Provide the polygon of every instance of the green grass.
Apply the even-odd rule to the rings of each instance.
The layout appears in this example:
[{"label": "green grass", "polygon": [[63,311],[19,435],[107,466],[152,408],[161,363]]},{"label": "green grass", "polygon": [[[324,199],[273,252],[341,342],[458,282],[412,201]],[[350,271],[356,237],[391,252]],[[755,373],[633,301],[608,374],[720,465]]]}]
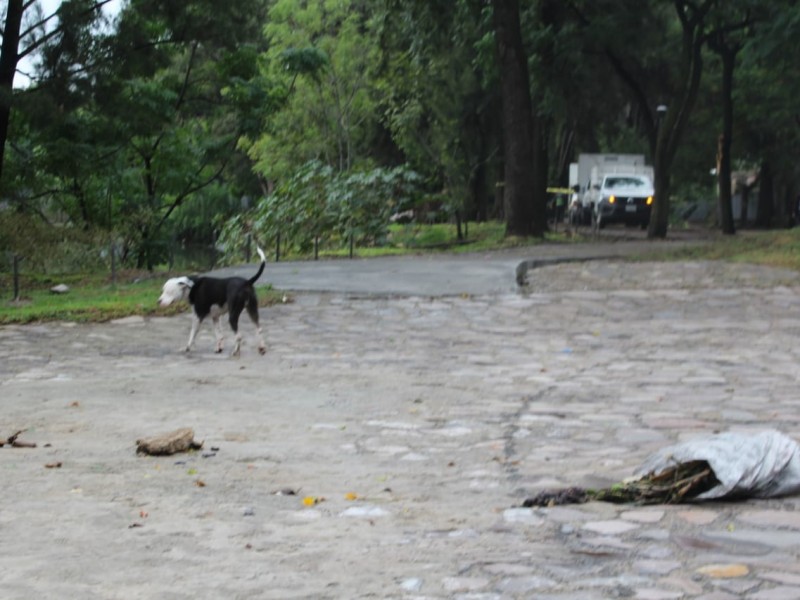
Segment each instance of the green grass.
[{"label": "green grass", "polygon": [[[68,294],[52,294],[49,289],[53,283],[47,279],[24,279],[20,284],[21,298],[17,303],[5,299],[0,307],[0,323],[5,324],[55,320],[82,321],[105,321],[126,316],[155,314],[164,309],[158,309],[156,301],[160,293],[161,282],[150,280],[113,286],[108,284],[103,278],[95,276],[69,277],[59,278],[59,282],[63,282],[71,287]],[[7,285],[2,286],[4,294],[10,296],[11,288]]]},{"label": "green grass", "polygon": [[[183,303],[164,308],[158,306],[157,302],[166,274],[138,279],[127,277],[127,281],[111,286],[106,275],[75,275],[59,277],[26,277],[20,281],[21,299],[16,303],[8,299],[12,294],[9,277],[4,273],[0,278],[0,293],[7,297],[0,304],[0,324],[20,324],[44,321],[102,322],[133,315],[170,315],[185,312],[188,307]],[[258,291],[261,305],[267,305],[278,301],[280,294],[271,290]],[[57,283],[65,283],[71,287],[68,294],[53,294],[48,290]]]},{"label": "green grass", "polygon": [[[464,253],[532,246],[546,242],[563,242],[576,240],[562,231],[547,233],[544,238],[505,237],[505,224],[497,221],[480,223],[470,223],[461,229],[465,239],[458,241],[456,225],[452,224],[438,224],[424,225],[414,224],[402,225],[396,224],[391,226],[386,244],[378,247],[357,247],[354,251],[354,256],[366,258],[372,257],[440,252],[455,253]],[[349,248],[342,243],[335,246],[320,249],[320,258],[340,258],[349,256]],[[289,252],[282,257],[287,260],[312,258],[307,254],[298,254]]]},{"label": "green grass", "polygon": [[[164,272],[149,274],[122,272],[116,285],[111,284],[107,274],[43,275],[24,276],[20,283],[22,298],[20,302],[11,302],[12,286],[10,274],[0,272],[0,325],[5,324],[60,320],[82,322],[99,322],[135,315],[168,315],[187,311],[185,304],[160,309],[156,304],[163,282],[169,275]],[[643,255],[637,258],[648,260],[720,260],[744,262],[800,270],[800,227],[790,230],[766,231],[743,231],[732,237],[712,236],[708,243],[677,250],[660,250],[657,254]],[[360,257],[396,254],[417,254],[429,252],[474,252],[535,245],[543,240],[505,238],[503,223],[469,223],[467,242],[458,242],[454,225],[396,225],[391,228],[391,244],[384,248],[358,248],[355,253]],[[259,289],[262,306],[281,301],[282,294],[268,289]],[[59,282],[70,286],[71,292],[63,295],[52,294],[48,289]],[[579,237],[571,238],[562,233],[546,235],[545,241],[581,241]],[[325,253],[321,256],[348,256],[348,249]],[[290,255],[284,258],[310,258]]]},{"label": "green grass", "polygon": [[743,230],[732,236],[716,236],[709,243],[641,257],[645,259],[672,260],[723,260],[733,262],[740,262],[792,269],[800,272],[800,227],[786,230],[763,231]]}]

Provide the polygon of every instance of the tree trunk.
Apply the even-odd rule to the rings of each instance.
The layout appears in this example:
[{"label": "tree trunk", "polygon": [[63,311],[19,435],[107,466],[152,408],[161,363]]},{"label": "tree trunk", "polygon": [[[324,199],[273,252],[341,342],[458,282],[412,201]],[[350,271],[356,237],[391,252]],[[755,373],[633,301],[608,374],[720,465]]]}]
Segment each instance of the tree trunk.
[{"label": "tree trunk", "polygon": [[771,227],[774,214],[773,172],[769,162],[765,161],[761,165],[759,190],[756,215],[755,224],[757,227],[766,228]]},{"label": "tree trunk", "polygon": [[548,137],[546,124],[545,120],[539,117],[533,117],[533,137],[532,141],[534,166],[533,181],[533,217],[534,229],[539,232],[534,235],[543,235],[547,228],[547,185],[549,169]]},{"label": "tree trunk", "polygon": [[507,235],[531,236],[544,234],[546,222],[534,222],[534,203],[535,167],[533,137],[534,131],[527,61],[522,42],[518,0],[493,0],[493,16],[497,50],[501,75],[501,87],[503,102],[502,116],[505,166],[504,198]]},{"label": "tree trunk", "polygon": [[670,165],[663,160],[663,153],[657,152],[654,161],[654,188],[655,196],[648,228],[648,238],[665,238],[667,234],[669,214],[670,174]]},{"label": "tree trunk", "polygon": [[13,94],[13,82],[19,58],[18,51],[22,18],[24,11],[24,0],[7,0],[7,5],[4,25],[2,46],[0,50],[0,182],[2,182],[2,169],[4,161],[5,148],[9,130],[10,117]]},{"label": "tree trunk", "polygon": [[[474,176],[471,180],[472,194],[473,201],[472,214],[473,219],[478,222],[485,222],[488,217],[488,170],[486,162],[482,161],[475,170]],[[470,213],[467,213],[467,219],[469,220]]]},{"label": "tree trunk", "polygon": [[733,126],[733,81],[735,61],[737,49],[721,45],[719,52],[721,56],[723,65],[722,82],[723,131],[719,139],[718,152],[718,185],[719,189],[718,206],[720,225],[722,233],[731,235],[735,233],[732,205],[731,174],[731,150]]},{"label": "tree trunk", "polygon": [[749,196],[750,189],[744,181],[739,188],[740,192],[740,227],[747,227]]},{"label": "tree trunk", "polygon": [[618,58],[611,55],[612,65],[621,75],[624,82],[632,88],[637,103],[651,125],[648,129],[651,133],[651,145],[654,157],[655,195],[648,232],[648,238],[666,238],[668,229],[670,209],[670,170],[681,139],[688,125],[689,116],[697,99],[703,66],[702,53],[705,19],[713,4],[713,0],[706,0],[696,5],[683,0],[674,0],[682,30],[682,48],[679,61],[681,77],[677,92],[672,97],[673,102],[664,116],[655,121],[652,117],[652,109],[642,88],[638,86],[632,74],[624,68]]}]

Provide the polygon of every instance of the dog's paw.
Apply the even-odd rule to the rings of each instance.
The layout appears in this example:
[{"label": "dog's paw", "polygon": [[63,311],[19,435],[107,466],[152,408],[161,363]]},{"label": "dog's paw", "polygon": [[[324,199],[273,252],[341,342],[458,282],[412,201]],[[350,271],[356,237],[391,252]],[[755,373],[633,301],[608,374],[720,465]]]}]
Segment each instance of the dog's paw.
[{"label": "dog's paw", "polygon": [[265,355],[267,351],[266,347],[264,346],[259,346],[258,349],[259,354],[261,355]]},{"label": "dog's paw", "polygon": [[219,346],[217,348],[216,346],[215,353],[218,354],[219,354],[223,352],[223,347]]}]

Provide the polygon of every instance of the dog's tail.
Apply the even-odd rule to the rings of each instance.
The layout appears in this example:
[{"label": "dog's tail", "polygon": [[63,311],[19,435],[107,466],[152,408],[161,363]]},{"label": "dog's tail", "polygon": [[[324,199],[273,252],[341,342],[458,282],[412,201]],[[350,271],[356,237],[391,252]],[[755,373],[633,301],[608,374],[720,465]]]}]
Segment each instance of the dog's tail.
[{"label": "dog's tail", "polygon": [[256,249],[261,259],[261,263],[259,269],[255,275],[248,280],[248,284],[252,285],[257,281],[263,272],[265,268],[266,262],[266,257],[263,251],[260,247],[256,246]]}]

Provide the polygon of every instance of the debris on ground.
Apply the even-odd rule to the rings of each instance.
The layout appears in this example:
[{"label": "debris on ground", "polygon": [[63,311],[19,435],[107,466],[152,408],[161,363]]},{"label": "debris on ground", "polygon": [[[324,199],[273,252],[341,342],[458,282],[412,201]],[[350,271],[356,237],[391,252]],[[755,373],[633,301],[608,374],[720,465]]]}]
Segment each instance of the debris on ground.
[{"label": "debris on ground", "polygon": [[7,445],[11,447],[18,448],[36,448],[38,444],[31,442],[26,442],[18,439],[21,434],[25,432],[25,430],[20,430],[5,439],[0,439],[0,447]]},{"label": "debris on ground", "polygon": [[148,438],[137,440],[137,453],[141,454],[156,455],[170,455],[182,452],[201,449],[204,443],[194,441],[194,431],[190,428],[182,428],[168,433]]},{"label": "debris on ground", "polygon": [[648,458],[637,471],[634,478],[603,489],[595,490],[572,487],[554,490],[546,490],[524,501],[522,507],[547,506],[581,503],[593,500],[618,503],[653,504],[673,504],[714,499],[769,498],[784,496],[800,492],[800,447],[795,441],[776,431],[766,431],[756,434],[726,433],[690,441],[665,448]]},{"label": "debris on ground", "polygon": [[649,474],[637,479],[621,482],[610,487],[597,490],[574,487],[557,490],[547,490],[525,500],[522,507],[547,506],[582,503],[594,500],[615,503],[658,504],[675,504],[695,499],[702,493],[718,484],[713,472],[706,461],[692,461],[672,466],[656,474]]}]

